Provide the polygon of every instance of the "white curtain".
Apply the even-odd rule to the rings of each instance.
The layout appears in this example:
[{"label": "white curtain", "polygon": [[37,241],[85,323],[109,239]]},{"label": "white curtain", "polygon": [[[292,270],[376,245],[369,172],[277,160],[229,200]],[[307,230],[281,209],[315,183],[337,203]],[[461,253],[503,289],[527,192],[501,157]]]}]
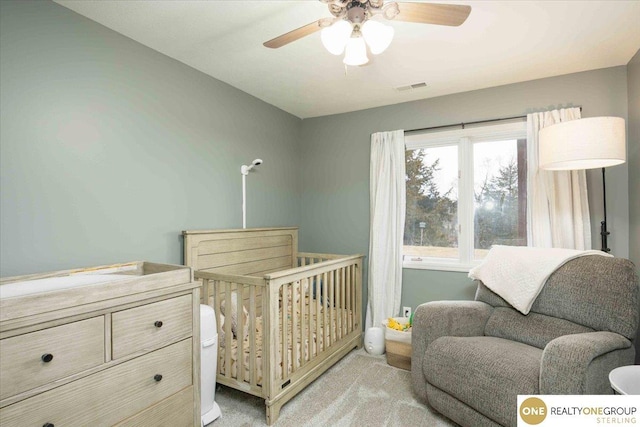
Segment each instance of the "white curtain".
[{"label": "white curtain", "polygon": [[387,318],[398,314],[401,301],[402,279],[402,251],[406,204],[405,183],[405,153],[404,130],[371,134],[370,190],[370,231],[368,275],[368,300],[366,318],[366,327],[379,326]]},{"label": "white curtain", "polygon": [[539,129],[561,122],[581,118],[580,108],[565,109],[527,114],[527,184],[528,200],[527,207],[528,237],[529,246],[565,248],[584,250],[591,249],[591,233],[587,194],[586,175],[585,170],[573,171],[549,171],[538,169]]}]

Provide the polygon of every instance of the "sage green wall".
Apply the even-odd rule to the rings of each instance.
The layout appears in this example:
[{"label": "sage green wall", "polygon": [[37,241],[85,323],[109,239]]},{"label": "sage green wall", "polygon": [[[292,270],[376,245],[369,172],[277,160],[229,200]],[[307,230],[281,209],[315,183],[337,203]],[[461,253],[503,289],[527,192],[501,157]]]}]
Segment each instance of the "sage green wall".
[{"label": "sage green wall", "polygon": [[[607,169],[610,245],[617,256],[631,256],[638,263],[638,80],[638,54],[629,65],[629,102],[627,98],[627,67],[615,67],[303,121],[249,95],[137,43],[50,1],[1,1],[0,6],[0,270],[2,276],[138,259],[181,263],[181,229],[240,227],[241,211],[240,165],[260,156],[266,163],[248,178],[248,226],[300,225],[302,250],[341,253],[368,253],[369,219],[369,148],[371,132],[406,129],[500,117],[573,105],[583,105],[583,117],[611,115],[627,118],[627,110],[634,111],[629,122],[629,164]],[[418,270],[404,270],[403,304],[414,307],[428,300],[473,298],[474,288],[464,273]],[[594,246],[598,247],[598,221],[602,216],[600,176],[596,171],[588,175],[593,222]],[[629,242],[629,211],[633,235]]]},{"label": "sage green wall", "polygon": [[[630,226],[630,240],[629,244],[630,254],[629,258],[635,263],[637,272],[640,276],[640,49],[630,61],[627,66],[628,102],[628,117],[627,130],[629,177],[629,195],[630,205],[629,210]],[[640,328],[636,338],[636,358],[635,363],[640,365]]]},{"label": "sage green wall", "polygon": [[0,195],[0,275],[5,276],[135,260],[175,263],[182,262],[181,229],[241,228],[241,166],[260,156],[265,163],[248,178],[248,226],[298,225],[300,205],[298,134],[301,121],[293,116],[104,27],[50,1],[0,1]]},{"label": "sage green wall", "polygon": [[[583,106],[582,117],[610,115],[627,118],[627,105],[626,66],[620,66],[509,85],[343,114],[303,120],[301,133],[302,181],[301,246],[310,251],[348,252],[368,254],[369,224],[369,175],[370,135],[375,132],[399,129],[408,129],[519,115],[531,112],[570,106]],[[402,305],[414,307],[426,301],[446,299],[472,299],[475,289],[465,273],[404,269]],[[625,164],[607,169],[607,201],[609,228],[611,232],[610,246],[615,255],[625,257],[629,254],[628,170]],[[599,248],[599,221],[602,216],[602,181],[598,170],[588,173],[590,209],[593,222],[594,247]]]}]

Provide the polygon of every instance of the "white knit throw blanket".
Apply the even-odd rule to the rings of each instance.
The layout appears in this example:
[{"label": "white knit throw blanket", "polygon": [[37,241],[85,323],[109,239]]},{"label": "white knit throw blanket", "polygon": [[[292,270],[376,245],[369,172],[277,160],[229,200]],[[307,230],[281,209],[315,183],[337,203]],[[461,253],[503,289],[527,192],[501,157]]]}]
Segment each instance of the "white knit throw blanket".
[{"label": "white knit throw blanket", "polygon": [[612,256],[604,252],[595,250],[582,251],[570,249],[522,247],[494,245],[480,265],[471,269],[468,276],[473,279],[481,280],[485,286],[501,297],[519,311],[526,315],[549,277],[555,270],[570,260],[581,256],[590,255]]}]

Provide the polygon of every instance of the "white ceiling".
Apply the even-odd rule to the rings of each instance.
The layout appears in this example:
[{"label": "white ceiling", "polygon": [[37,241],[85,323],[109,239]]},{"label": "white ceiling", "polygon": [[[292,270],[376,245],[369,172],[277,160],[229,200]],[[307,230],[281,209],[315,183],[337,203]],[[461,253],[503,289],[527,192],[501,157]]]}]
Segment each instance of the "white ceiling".
[{"label": "white ceiling", "polygon": [[[390,47],[366,66],[345,68],[340,57],[331,55],[322,46],[319,32],[275,50],[263,47],[262,43],[281,34],[324,17],[331,16],[324,4],[317,0],[285,1],[96,0],[55,0],[56,2],[139,42],[301,118],[334,114],[582,71],[627,64],[640,47],[640,0],[577,1],[438,1],[442,3],[467,4],[472,6],[471,15],[461,27],[452,27],[388,21],[395,29],[395,37]],[[399,92],[395,87],[426,81],[427,88]]]}]

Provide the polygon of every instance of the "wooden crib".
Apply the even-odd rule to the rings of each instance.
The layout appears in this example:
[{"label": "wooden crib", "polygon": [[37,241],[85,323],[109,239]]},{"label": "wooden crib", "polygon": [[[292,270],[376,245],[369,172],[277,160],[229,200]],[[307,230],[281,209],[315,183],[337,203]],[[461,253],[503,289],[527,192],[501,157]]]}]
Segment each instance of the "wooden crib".
[{"label": "wooden crib", "polygon": [[297,252],[298,229],[293,227],[255,229],[184,231],[184,264],[193,267],[195,278],[202,281],[202,301],[215,309],[218,329],[218,365],[217,382],[265,399],[267,424],[271,425],[277,420],[281,406],[288,401],[353,349],[362,347],[362,255],[348,256]]}]

